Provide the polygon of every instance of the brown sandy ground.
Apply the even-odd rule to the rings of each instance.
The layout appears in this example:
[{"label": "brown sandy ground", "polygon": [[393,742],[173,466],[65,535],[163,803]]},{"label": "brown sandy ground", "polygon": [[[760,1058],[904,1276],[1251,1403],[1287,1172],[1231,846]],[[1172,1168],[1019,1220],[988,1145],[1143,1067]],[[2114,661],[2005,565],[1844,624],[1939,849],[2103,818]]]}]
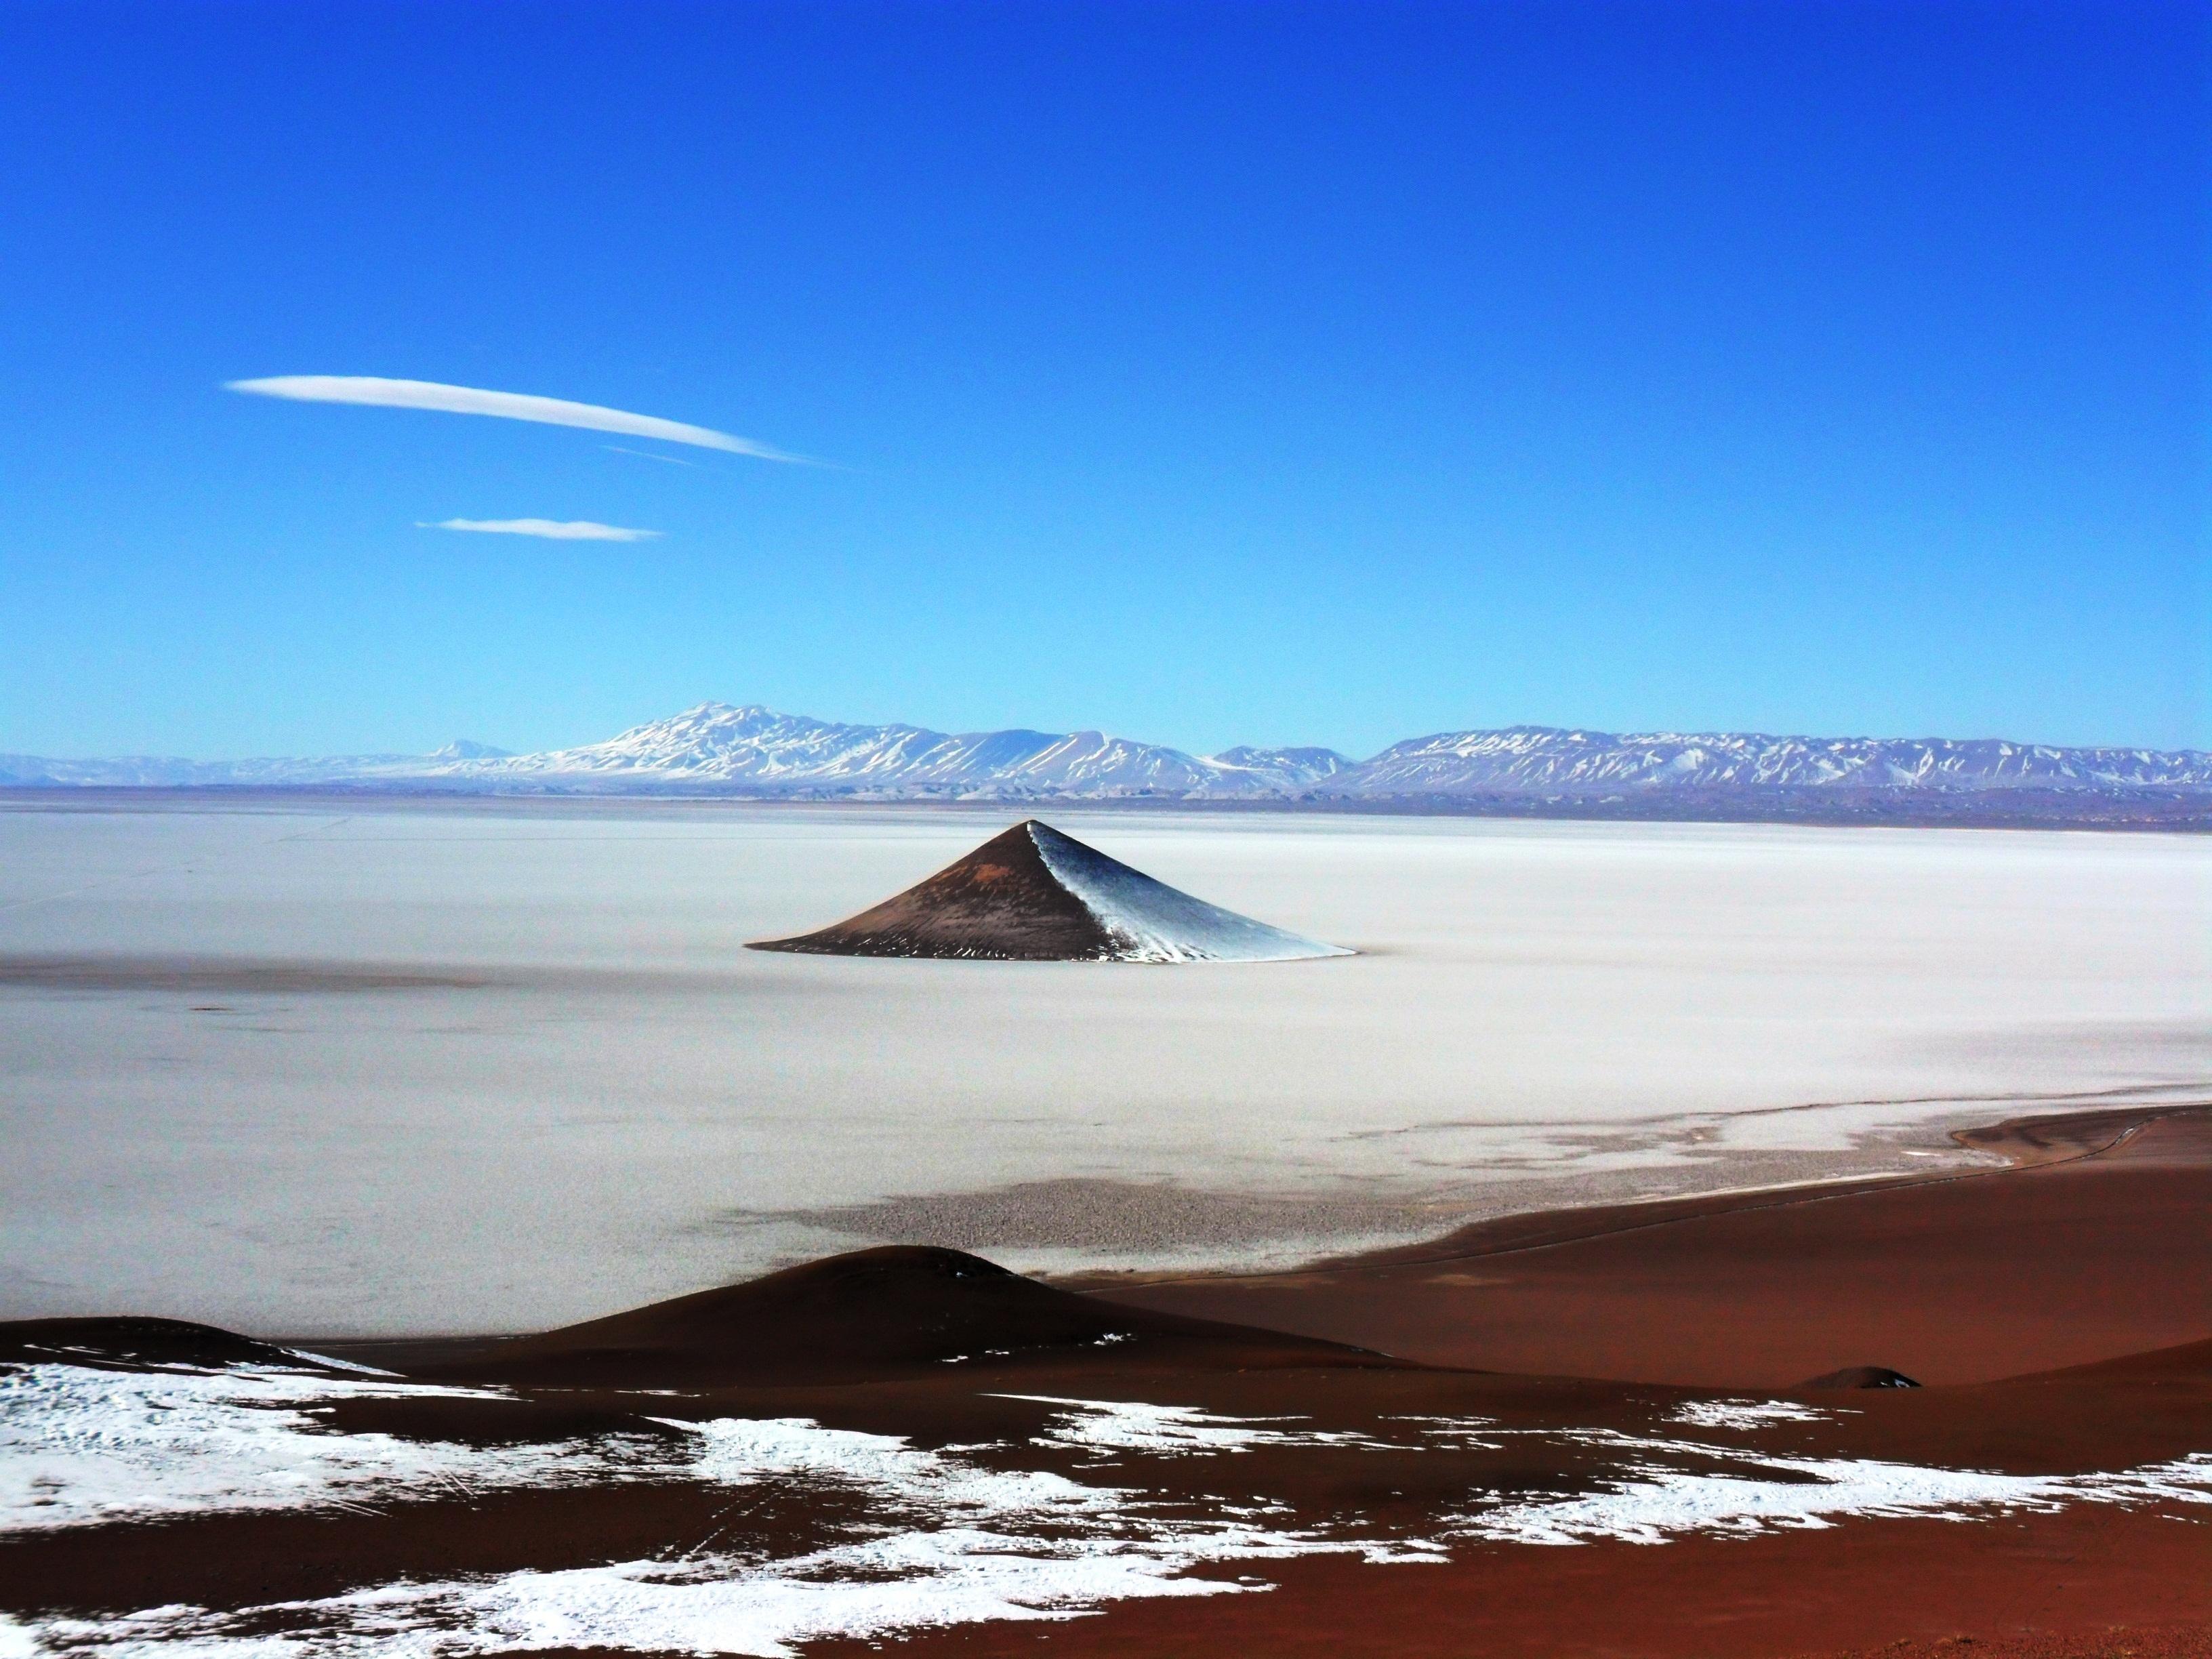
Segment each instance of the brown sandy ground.
[{"label": "brown sandy ground", "polygon": [[[348,1401],[326,1419],[337,1430],[485,1444],[539,1444],[598,1432],[678,1435],[651,1419],[795,1417],[951,1448],[991,1468],[1050,1468],[1201,1516],[1248,1501],[1279,1504],[1281,1523],[1373,1538],[1428,1537],[1478,1493],[1508,1502],[1604,1492],[1638,1462],[1603,1436],[1670,1436],[1777,1456],[1866,1459],[2028,1475],[2121,1470],[2212,1450],[2212,1139],[2206,1113],[2185,1112],[2014,1133],[2044,1163],[1978,1176],[1518,1218],[1416,1249],[1278,1279],[1158,1283],[1091,1297],[1017,1279],[953,1251],[873,1250],[532,1339],[349,1346],[349,1357],[441,1380],[500,1382],[514,1398]],[[974,1626],[808,1651],[1473,1655],[1504,1659],[1782,1659],[1876,1651],[2042,1658],[2200,1654],[2212,1620],[2212,1525],[2202,1506],[2075,1506],[1954,1518],[1844,1518],[1822,1529],[1557,1546],[1458,1540],[1447,1564],[1374,1565],[1336,1556],[1202,1568],[1256,1593],[1120,1603],[1067,1620]],[[673,1481],[440,1493],[307,1512],[230,1513],[0,1534],[0,1608],[21,1615],[94,1614],[179,1603],[234,1609],[392,1583],[671,1557],[699,1547],[776,1560],[852,1535],[870,1521],[854,1494],[770,1480],[733,1491]],[[1391,1441],[1400,1450],[1266,1444],[1231,1456],[1074,1452],[1048,1443],[1056,1407],[1006,1394],[1153,1401]],[[46,1322],[0,1328],[0,1364],[92,1347],[114,1365],[252,1356],[227,1334],[151,1322]],[[1674,1413],[1718,1390],[1748,1388],[1819,1408],[1819,1418],[1684,1431]],[[1796,1394],[1786,1385],[1852,1364],[1893,1364],[1939,1387]],[[1484,1431],[1409,1444],[1422,1421],[1478,1419]]]},{"label": "brown sandy ground", "polygon": [[2104,1632],[2062,1635],[2029,1635],[1990,1642],[1965,1635],[1928,1643],[1901,1640],[1876,1650],[1862,1650],[1835,1659],[2212,1659],[2212,1631],[2201,1626],[2116,1626]]},{"label": "brown sandy ground", "polygon": [[[1063,1659],[1082,1656],[1375,1655],[1409,1659],[1801,1659],[1878,1652],[1904,1659],[2079,1659],[2130,1651],[2115,1626],[2153,1628],[2132,1650],[2142,1657],[2212,1653],[2212,1529],[2164,1518],[2072,1515],[1968,1523],[1869,1520],[1829,1531],[1640,1547],[1623,1544],[1463,1554],[1448,1568],[1376,1567],[1328,1558],[1271,1568],[1269,1594],[1115,1605],[1100,1616],[1054,1626],[989,1625],[928,1633],[897,1645],[914,1659],[1004,1659],[1044,1651]],[[823,1644],[818,1652],[847,1659],[869,1649],[855,1643]]]},{"label": "brown sandy ground", "polygon": [[2212,1334],[2212,1108],[2076,1115],[1981,1133],[1973,1143],[2029,1159],[2011,1169],[1508,1218],[1415,1247],[1285,1273],[1152,1281],[1099,1275],[1085,1286],[1134,1305],[1254,1324],[1368,1346],[1427,1363],[1528,1373],[1617,1377],[1710,1387],[1776,1388],[1851,1364],[1886,1364],[1929,1383],[1981,1381],[2166,1346]]}]

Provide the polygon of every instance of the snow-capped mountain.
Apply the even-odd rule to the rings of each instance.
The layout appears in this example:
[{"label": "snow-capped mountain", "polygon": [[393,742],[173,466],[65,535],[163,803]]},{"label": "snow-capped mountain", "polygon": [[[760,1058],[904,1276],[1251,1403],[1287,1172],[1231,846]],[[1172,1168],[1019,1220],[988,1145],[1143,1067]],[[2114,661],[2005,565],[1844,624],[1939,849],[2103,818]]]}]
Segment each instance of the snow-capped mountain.
[{"label": "snow-capped mountain", "polygon": [[324,757],[268,757],[229,761],[203,761],[157,756],[69,760],[0,752],[0,787],[171,787],[293,788],[350,785],[379,781],[399,782],[448,774],[462,764],[507,756],[507,751],[465,738],[456,738],[428,755],[374,754]]},{"label": "snow-capped mountain", "polygon": [[830,722],[751,706],[708,702],[593,744],[519,756],[459,738],[430,755],[204,762],[149,757],[76,761],[0,754],[0,785],[282,787],[384,783],[501,791],[585,790],[605,793],[648,793],[658,788],[752,795],[895,799],[1242,799],[1292,795],[1352,766],[1348,758],[1326,749],[1237,749],[1212,758],[1090,731],[1061,735],[1021,729],[952,735],[904,724],[867,726]]},{"label": "snow-capped mountain", "polygon": [[951,735],[907,725],[862,726],[826,722],[750,706],[706,703],[671,718],[642,725],[600,744],[509,758],[477,769],[483,777],[647,781],[734,787],[748,793],[994,799],[1169,797],[1231,798],[1291,793],[1350,764],[1328,750],[1239,750],[1212,759],[1090,731],[1062,735],[1020,729]]},{"label": "snow-capped mountain", "polygon": [[1753,734],[1612,733],[1528,726],[1436,734],[1397,744],[1363,763],[1323,748],[1233,748],[1209,757],[1097,732],[1050,733],[1021,729],[954,735],[904,724],[857,726],[711,702],[591,745],[514,756],[461,738],[429,755],[204,762],[144,757],[75,762],[0,754],[0,786],[414,789],[494,793],[708,794],[750,798],[860,800],[1297,802],[1314,805],[1402,805],[1431,809],[1713,816],[1894,815],[1888,807],[1841,804],[1919,802],[1909,809],[1948,821],[2041,819],[2141,823],[2145,801],[2160,823],[2212,821],[2212,753],[2115,748],[2069,748],[1997,740],[1823,738]]},{"label": "snow-capped mountain", "polygon": [[2212,787],[2212,754],[2116,748],[2065,748],[1999,740],[1814,738],[1747,734],[1614,734],[1522,726],[1502,730],[1443,733],[1401,743],[1322,785],[1325,791],[1368,797],[1485,794],[1583,794],[1620,790],[1698,789],[1905,788],[1952,790]]},{"label": "snow-capped mountain", "polygon": [[1308,787],[1337,776],[1351,769],[1355,763],[1334,750],[1316,747],[1258,748],[1240,745],[1207,757],[1210,765],[1227,770],[1245,773],[1285,793],[1295,793]]}]

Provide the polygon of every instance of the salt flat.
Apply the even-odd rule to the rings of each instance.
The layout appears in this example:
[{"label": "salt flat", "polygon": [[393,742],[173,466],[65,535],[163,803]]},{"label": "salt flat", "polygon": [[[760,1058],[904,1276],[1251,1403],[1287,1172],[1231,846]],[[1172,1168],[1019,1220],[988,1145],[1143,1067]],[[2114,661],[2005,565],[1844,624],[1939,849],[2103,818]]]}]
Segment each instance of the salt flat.
[{"label": "salt flat", "polygon": [[1014,1267],[1286,1260],[1326,1242],[1419,1231],[1504,1206],[1929,1163],[1947,1124],[2055,1097],[2201,1094],[2212,1073],[2212,842],[2177,836],[1048,811],[1054,824],[1202,898],[1363,954],[1310,963],[1187,967],[883,961],[747,953],[741,942],[815,928],[900,890],[1004,826],[1012,812],[624,804],[107,800],[16,796],[0,827],[0,1316],[136,1310],[285,1333],[531,1328],[643,1301],[874,1237],[926,1237],[982,1247]]}]

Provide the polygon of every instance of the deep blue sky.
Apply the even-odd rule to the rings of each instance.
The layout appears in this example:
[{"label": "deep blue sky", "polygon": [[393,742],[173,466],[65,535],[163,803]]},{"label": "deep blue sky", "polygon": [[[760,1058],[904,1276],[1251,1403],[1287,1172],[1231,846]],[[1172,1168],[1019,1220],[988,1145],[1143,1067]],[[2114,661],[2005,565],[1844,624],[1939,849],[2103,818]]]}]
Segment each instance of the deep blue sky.
[{"label": "deep blue sky", "polygon": [[[1361,753],[1420,732],[1516,722],[2212,744],[2208,558],[2208,10],[2182,4],[1727,3],[1063,3],[106,4],[16,0],[0,9],[0,750],[220,755],[422,749],[462,732],[516,749],[587,740],[708,697],[949,727],[1091,726],[1183,745],[1320,741]],[[223,381],[279,374],[392,375],[575,399],[709,426],[839,465],[799,467],[507,421],[240,397]],[[449,518],[588,520],[664,532],[633,545],[417,529]]]}]

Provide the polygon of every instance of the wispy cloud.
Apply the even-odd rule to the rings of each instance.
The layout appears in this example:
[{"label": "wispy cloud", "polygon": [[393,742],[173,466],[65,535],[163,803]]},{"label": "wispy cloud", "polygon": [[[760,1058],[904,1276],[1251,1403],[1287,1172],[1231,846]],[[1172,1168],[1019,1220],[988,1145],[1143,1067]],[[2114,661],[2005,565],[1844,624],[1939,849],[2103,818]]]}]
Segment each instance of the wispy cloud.
[{"label": "wispy cloud", "polygon": [[303,375],[243,380],[227,383],[228,389],[250,394],[301,401],[411,409],[490,416],[607,432],[702,447],[778,462],[805,463],[806,459],[708,428],[569,400],[415,380],[355,376]]},{"label": "wispy cloud", "polygon": [[678,457],[637,450],[617,445],[608,444],[601,447],[610,452],[670,465],[696,468],[698,463]]},{"label": "wispy cloud", "polygon": [[461,532],[520,535],[556,540],[597,541],[630,543],[658,538],[662,532],[613,526],[591,521],[559,521],[534,518],[499,520],[482,520],[455,518],[436,522],[418,521],[416,527]]}]

